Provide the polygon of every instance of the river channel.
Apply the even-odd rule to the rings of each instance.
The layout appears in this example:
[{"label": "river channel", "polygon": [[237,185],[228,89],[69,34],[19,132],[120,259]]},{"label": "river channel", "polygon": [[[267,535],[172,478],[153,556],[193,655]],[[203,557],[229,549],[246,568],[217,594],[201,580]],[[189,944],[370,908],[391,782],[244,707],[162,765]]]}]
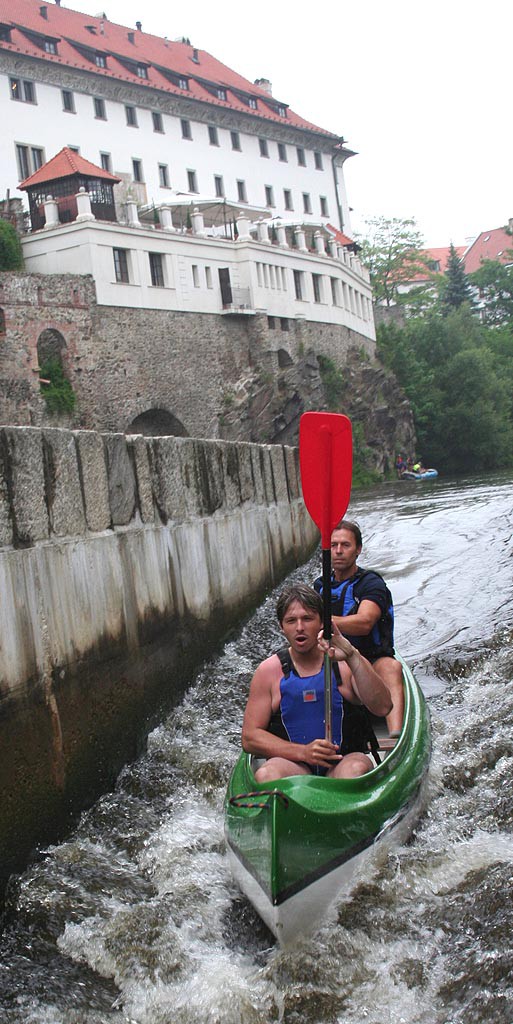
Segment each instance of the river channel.
[{"label": "river channel", "polygon": [[[116,788],[87,811],[67,840],[49,849],[10,887],[0,958],[0,1024],[447,1024],[513,1024],[513,590],[513,482],[505,476],[476,479],[389,484],[356,494],[349,513],[361,524],[365,545],[360,564],[381,570],[395,595],[397,647],[411,664],[429,701],[433,731],[433,755],[424,811],[409,842],[376,863],[321,928],[292,951],[282,952],[231,880],[224,846],[222,804],[229,771],[237,756],[243,708],[253,667],[279,644],[273,595],[194,679],[180,707],[150,735],[145,755],[122,772]],[[318,573],[319,555],[292,576],[310,581]]]}]

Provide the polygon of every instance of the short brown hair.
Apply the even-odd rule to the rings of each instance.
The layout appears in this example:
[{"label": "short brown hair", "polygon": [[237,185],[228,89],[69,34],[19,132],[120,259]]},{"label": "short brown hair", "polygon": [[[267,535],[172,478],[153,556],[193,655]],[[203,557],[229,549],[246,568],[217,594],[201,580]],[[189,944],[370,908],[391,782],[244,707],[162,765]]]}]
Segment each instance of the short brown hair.
[{"label": "short brown hair", "polygon": [[319,615],[322,621],[323,613],[323,604],[321,596],[312,588],[304,584],[297,584],[285,588],[279,595],[276,607],[276,611],[279,623],[281,625],[289,607],[296,600],[302,607]]},{"label": "short brown hair", "polygon": [[332,532],[343,529],[352,533],[359,547],[363,546],[361,530],[358,524],[349,520],[342,519],[334,528]]}]

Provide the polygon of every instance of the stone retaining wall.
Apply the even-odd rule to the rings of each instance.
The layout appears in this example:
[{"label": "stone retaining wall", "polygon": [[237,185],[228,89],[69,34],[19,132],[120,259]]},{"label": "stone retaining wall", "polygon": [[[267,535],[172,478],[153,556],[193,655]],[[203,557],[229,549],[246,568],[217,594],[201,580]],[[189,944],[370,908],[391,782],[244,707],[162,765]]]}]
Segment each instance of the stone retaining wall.
[{"label": "stone retaining wall", "polygon": [[192,670],[286,572],[306,558],[317,541],[317,534],[301,499],[296,449],[173,437],[154,438],[51,429],[5,427],[0,430],[0,740],[1,749],[0,860],[2,878],[23,865],[35,845],[53,838],[78,810],[111,784],[123,763],[134,756],[155,718],[179,699],[190,679]]}]

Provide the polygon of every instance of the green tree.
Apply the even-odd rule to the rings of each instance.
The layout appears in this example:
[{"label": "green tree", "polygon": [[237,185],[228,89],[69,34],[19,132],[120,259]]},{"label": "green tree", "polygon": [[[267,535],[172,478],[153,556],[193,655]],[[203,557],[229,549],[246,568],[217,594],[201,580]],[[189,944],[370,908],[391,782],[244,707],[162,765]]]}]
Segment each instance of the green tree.
[{"label": "green tree", "polygon": [[423,239],[413,219],[406,219],[378,217],[367,220],[367,233],[358,239],[361,260],[369,269],[375,302],[389,306],[403,300],[399,291],[400,285],[410,281],[421,271],[426,271],[427,261],[420,251],[423,243]]},{"label": "green tree", "polygon": [[480,314],[484,323],[492,325],[511,324],[513,327],[513,250],[511,250],[511,265],[504,265],[498,261],[486,260],[482,262],[481,267],[470,276],[471,283],[479,289],[480,301]]},{"label": "green tree", "polygon": [[5,220],[0,220],[0,271],[11,271],[23,269],[24,263],[21,243],[16,231],[12,224]]},{"label": "green tree", "polygon": [[443,311],[447,312],[455,308],[459,308],[463,303],[467,302],[472,305],[473,301],[471,284],[465,272],[463,263],[457,253],[453,243],[451,243],[441,298]]}]

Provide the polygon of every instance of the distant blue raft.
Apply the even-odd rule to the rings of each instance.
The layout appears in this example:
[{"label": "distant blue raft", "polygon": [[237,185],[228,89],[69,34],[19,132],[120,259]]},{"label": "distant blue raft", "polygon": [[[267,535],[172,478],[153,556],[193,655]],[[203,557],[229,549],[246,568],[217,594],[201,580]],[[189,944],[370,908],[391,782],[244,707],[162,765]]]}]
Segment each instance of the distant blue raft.
[{"label": "distant blue raft", "polygon": [[408,469],[402,473],[400,479],[405,480],[416,480],[422,481],[436,478],[438,475],[438,471],[432,467],[421,472],[408,471]]}]

